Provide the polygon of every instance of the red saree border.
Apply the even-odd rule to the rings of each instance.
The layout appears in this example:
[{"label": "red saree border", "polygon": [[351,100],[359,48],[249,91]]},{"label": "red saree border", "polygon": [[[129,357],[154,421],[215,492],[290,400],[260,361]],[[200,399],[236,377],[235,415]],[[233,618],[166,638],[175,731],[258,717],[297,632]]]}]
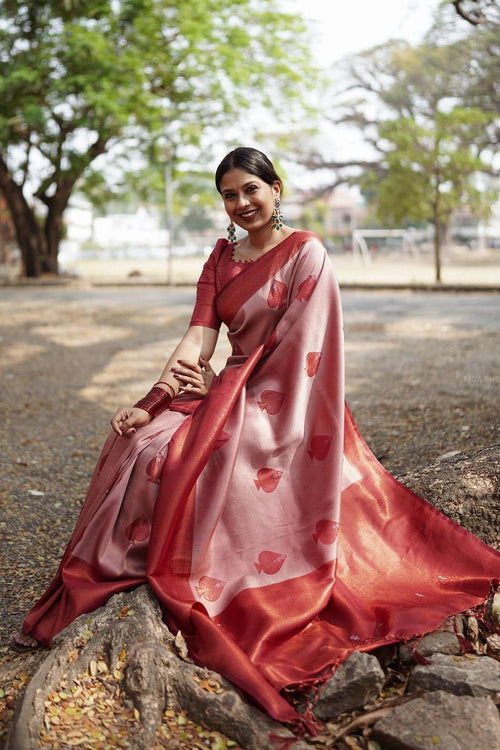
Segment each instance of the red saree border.
[{"label": "red saree border", "polygon": [[[270,250],[252,263],[248,263],[245,269],[226,283],[219,292],[217,298],[217,308],[224,308],[224,318],[231,321],[244,303],[280,270],[292,257],[298,253],[308,239],[316,239],[321,242],[318,236],[311,232],[296,230]],[[251,274],[247,274],[247,270],[252,270]],[[237,291],[234,284],[238,284]]]}]

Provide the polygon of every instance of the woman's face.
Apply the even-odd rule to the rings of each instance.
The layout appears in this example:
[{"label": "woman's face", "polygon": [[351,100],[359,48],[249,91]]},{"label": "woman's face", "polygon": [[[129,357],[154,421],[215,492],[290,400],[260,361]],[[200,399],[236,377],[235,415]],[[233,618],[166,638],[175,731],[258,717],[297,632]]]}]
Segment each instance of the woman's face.
[{"label": "woman's face", "polygon": [[226,172],[221,181],[220,186],[225,209],[231,221],[250,233],[270,223],[274,206],[274,198],[280,195],[281,186],[278,180],[272,186],[265,182],[255,175],[246,172],[236,167]]}]

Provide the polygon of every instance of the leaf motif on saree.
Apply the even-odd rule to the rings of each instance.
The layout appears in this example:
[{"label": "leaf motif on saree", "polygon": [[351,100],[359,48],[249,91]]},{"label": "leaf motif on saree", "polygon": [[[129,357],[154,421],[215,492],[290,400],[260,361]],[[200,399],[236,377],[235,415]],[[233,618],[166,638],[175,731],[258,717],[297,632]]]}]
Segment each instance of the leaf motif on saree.
[{"label": "leaf motif on saree", "polygon": [[325,459],[331,446],[332,436],[324,435],[316,435],[312,437],[310,444],[310,449],[307,451],[312,461],[314,459],[321,461]]},{"label": "leaf motif on saree", "polygon": [[310,275],[299,285],[296,297],[297,301],[301,302],[309,300],[315,288],[316,284],[316,275]]},{"label": "leaf motif on saree", "polygon": [[226,582],[207,576],[201,576],[196,587],[196,591],[199,597],[211,602],[217,601],[217,600],[221,595]]},{"label": "leaf motif on saree", "polygon": [[282,476],[283,472],[271,468],[263,467],[257,471],[257,479],[253,479],[258,490],[262,489],[265,493],[272,493],[276,488]]},{"label": "leaf motif on saree", "polygon": [[132,543],[144,541],[148,539],[150,532],[150,526],[146,516],[139,516],[127,527],[125,532],[126,536],[130,541]]},{"label": "leaf motif on saree", "polygon": [[317,522],[315,532],[312,536],[315,542],[327,545],[331,545],[336,541],[339,531],[339,523],[331,520],[324,519]]},{"label": "leaf motif on saree", "polygon": [[286,555],[270,551],[262,551],[258,556],[258,563],[254,563],[256,569],[259,574],[263,572],[269,575],[276,574],[282,567],[286,559]]},{"label": "leaf motif on saree", "polygon": [[156,484],[160,483],[161,472],[165,461],[166,455],[161,452],[154,456],[148,464],[146,468],[146,472],[148,475],[148,481]]},{"label": "leaf motif on saree", "polygon": [[306,369],[308,377],[313,377],[317,372],[319,368],[322,354],[321,352],[309,352],[306,356]]},{"label": "leaf motif on saree", "polygon": [[285,306],[287,302],[288,288],[286,284],[273,278],[267,300],[267,305],[271,308],[279,310]]},{"label": "leaf motif on saree", "polygon": [[271,415],[276,415],[281,409],[285,397],[285,393],[272,390],[265,390],[261,393],[260,400],[258,403],[259,408],[266,411]]}]

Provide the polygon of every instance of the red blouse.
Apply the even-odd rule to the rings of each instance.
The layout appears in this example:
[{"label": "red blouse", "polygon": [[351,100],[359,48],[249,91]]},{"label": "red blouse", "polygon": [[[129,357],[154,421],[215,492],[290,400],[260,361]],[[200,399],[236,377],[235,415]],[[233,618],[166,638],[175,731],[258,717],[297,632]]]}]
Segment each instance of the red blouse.
[{"label": "red blouse", "polygon": [[219,239],[209,257],[205,263],[197,284],[196,301],[190,323],[191,326],[198,325],[214,329],[218,331],[222,322],[217,312],[217,296],[221,289],[233,278],[244,270],[248,263],[235,261],[232,257],[233,244],[225,239]]}]

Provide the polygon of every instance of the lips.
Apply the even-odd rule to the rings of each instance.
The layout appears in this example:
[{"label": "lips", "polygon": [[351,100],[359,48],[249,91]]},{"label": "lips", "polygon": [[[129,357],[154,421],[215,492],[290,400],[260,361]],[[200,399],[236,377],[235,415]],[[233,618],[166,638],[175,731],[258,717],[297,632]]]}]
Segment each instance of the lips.
[{"label": "lips", "polygon": [[238,218],[245,220],[249,220],[253,218],[257,215],[258,211],[258,209],[253,209],[238,214]]}]

